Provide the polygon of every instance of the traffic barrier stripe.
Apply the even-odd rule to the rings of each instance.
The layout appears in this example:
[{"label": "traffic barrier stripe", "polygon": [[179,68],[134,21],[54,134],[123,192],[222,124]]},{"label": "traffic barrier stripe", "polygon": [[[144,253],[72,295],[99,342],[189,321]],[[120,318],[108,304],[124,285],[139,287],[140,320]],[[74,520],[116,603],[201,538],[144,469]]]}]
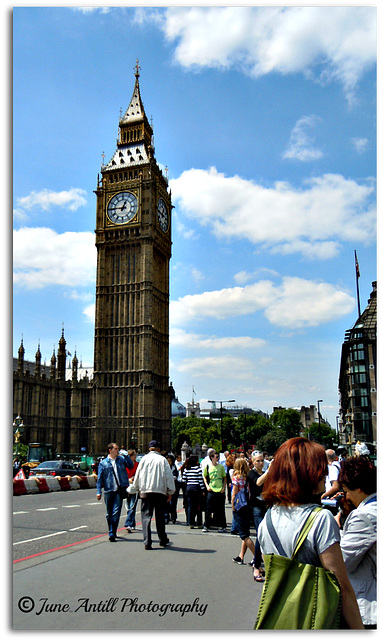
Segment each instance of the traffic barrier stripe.
[{"label": "traffic barrier stripe", "polygon": [[51,477],[40,478],[34,477],[27,479],[21,479],[13,480],[13,495],[24,495],[32,493],[44,493],[54,491],[68,491],[74,489],[81,489],[96,488],[97,475],[93,475],[89,476],[79,476]]}]

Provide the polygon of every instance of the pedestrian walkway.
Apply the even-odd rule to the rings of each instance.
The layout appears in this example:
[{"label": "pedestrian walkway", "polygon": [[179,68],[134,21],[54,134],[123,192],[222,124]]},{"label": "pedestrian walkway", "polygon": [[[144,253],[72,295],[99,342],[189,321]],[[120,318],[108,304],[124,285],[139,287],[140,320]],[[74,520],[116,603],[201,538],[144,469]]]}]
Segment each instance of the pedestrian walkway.
[{"label": "pedestrian walkway", "polygon": [[[177,524],[167,524],[167,533],[173,545],[165,548],[160,548],[153,521],[153,548],[150,552],[144,549],[139,517],[136,530],[129,535],[123,527],[119,529],[117,542],[110,545],[107,534],[97,539],[18,563],[14,566],[13,587],[14,629],[19,630],[189,630],[252,630],[254,624],[263,585],[253,582],[252,570],[248,564],[241,566],[231,562],[240,550],[240,538],[229,534],[218,534],[216,529],[204,534],[201,529],[191,529],[186,525],[184,511],[179,509]],[[228,524],[231,520],[231,508],[226,504]]]}]

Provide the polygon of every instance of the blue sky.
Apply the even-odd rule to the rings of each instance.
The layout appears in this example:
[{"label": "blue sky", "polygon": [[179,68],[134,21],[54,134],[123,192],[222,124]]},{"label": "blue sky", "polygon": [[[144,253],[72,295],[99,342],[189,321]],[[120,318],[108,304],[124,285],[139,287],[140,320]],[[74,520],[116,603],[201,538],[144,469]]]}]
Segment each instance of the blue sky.
[{"label": "blue sky", "polygon": [[146,113],[153,121],[157,162],[168,170],[174,208],[172,229],[170,378],[183,405],[194,399],[206,407],[208,399],[227,400],[271,413],[275,405],[290,407],[320,403],[322,413],[334,426],[338,408],[338,376],[343,335],[357,319],[354,249],[359,259],[361,310],[365,308],[376,274],[376,8],[363,6],[207,7],[64,8],[39,6],[13,8],[13,314],[14,356],[23,337],[26,358],[33,361],[39,341],[43,358],[48,364],[64,323],[67,350],[78,355],[84,366],[92,367],[96,252],[94,242],[96,180],[104,154],[106,163],[115,151],[119,114],[127,109],[133,90],[136,58],[141,66],[140,87]]}]

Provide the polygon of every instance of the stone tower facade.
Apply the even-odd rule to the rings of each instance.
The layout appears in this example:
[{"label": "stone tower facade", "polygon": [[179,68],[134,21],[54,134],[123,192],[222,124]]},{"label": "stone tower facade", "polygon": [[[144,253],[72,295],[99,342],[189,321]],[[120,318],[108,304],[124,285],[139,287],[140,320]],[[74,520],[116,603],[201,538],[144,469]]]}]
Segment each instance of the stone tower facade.
[{"label": "stone tower facade", "polygon": [[171,398],[169,383],[169,265],[171,254],[171,197],[167,181],[155,160],[152,128],[146,116],[140,93],[138,62],[135,71],[135,84],[132,97],[124,116],[120,119],[116,150],[110,161],[102,167],[97,187],[96,226],[97,267],[94,351],[93,450],[104,450],[108,442],[115,441],[127,448],[133,439],[143,451],[147,450],[148,442],[154,438],[160,440],[164,449],[170,445]]}]

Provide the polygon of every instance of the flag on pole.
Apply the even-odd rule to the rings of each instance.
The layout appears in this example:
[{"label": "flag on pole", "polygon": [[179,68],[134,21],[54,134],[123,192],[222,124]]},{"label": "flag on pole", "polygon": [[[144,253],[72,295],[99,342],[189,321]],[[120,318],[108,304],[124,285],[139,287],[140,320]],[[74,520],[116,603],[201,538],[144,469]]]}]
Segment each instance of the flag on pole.
[{"label": "flag on pole", "polygon": [[356,277],[358,278],[360,277],[360,273],[358,261],[357,256],[356,249],[355,251],[355,259],[356,273]]},{"label": "flag on pole", "polygon": [[358,315],[360,318],[361,312],[360,299],[359,286],[359,282],[360,272],[359,267],[356,250],[354,251],[355,257],[356,279],[357,300],[358,308]]}]

